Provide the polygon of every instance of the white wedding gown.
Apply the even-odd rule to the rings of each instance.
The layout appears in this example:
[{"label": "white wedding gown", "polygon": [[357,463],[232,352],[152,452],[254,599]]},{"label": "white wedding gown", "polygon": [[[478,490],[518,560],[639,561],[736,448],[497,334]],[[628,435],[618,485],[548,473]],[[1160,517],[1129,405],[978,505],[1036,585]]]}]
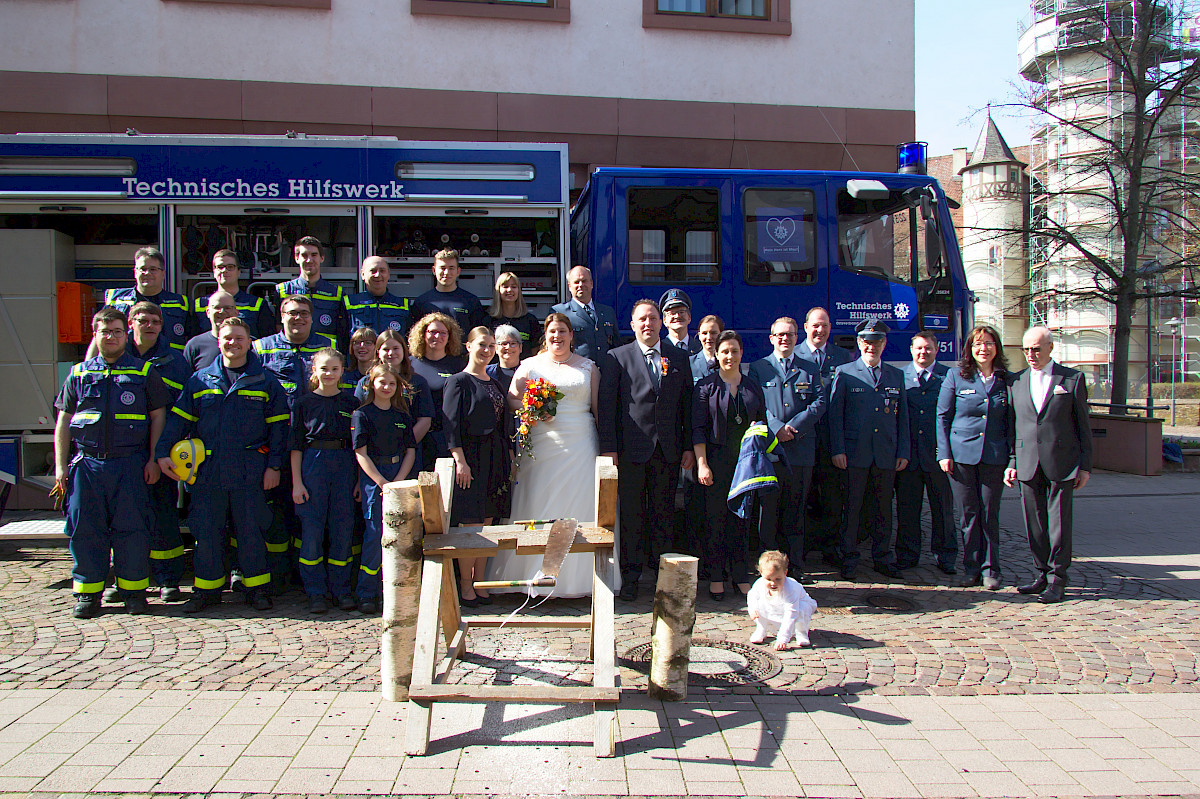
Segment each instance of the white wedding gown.
[{"label": "white wedding gown", "polygon": [[[548,520],[574,518],[582,524],[593,524],[596,518],[595,499],[595,462],[598,451],[598,438],[591,406],[591,386],[594,364],[583,358],[580,366],[554,363],[543,356],[529,362],[529,379],[544,378],[557,386],[565,396],[559,401],[555,418],[534,425],[531,435],[533,457],[521,454],[512,501],[512,520]],[[556,597],[591,596],[594,567],[592,553],[568,554],[561,568],[556,587],[533,589],[538,596],[552,593]],[[496,580],[532,579],[542,566],[542,555],[517,555],[508,549],[490,560],[487,579]],[[499,591],[528,592],[526,588],[499,589]]]}]

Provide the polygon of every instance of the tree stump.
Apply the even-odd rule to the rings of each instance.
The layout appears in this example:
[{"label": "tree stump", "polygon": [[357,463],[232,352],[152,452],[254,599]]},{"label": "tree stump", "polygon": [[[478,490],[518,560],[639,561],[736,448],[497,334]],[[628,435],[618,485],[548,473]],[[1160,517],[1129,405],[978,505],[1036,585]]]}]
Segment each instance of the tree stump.
[{"label": "tree stump", "polygon": [[421,503],[417,479],[386,484],[383,495],[382,560],[383,599],[381,657],[382,692],[385,699],[391,701],[407,701],[411,678],[423,560]]},{"label": "tree stump", "polygon": [[652,627],[652,651],[648,690],[649,697],[670,701],[683,701],[687,695],[691,640],[696,617],[696,598],[698,574],[698,558],[691,556],[669,553],[661,556],[653,608]]}]

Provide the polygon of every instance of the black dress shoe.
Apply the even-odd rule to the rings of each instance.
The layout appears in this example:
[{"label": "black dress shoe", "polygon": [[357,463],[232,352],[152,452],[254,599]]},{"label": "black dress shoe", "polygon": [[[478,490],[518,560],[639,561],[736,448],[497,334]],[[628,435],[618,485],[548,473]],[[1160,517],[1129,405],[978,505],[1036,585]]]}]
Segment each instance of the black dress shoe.
[{"label": "black dress shoe", "polygon": [[725,594],[723,590],[719,592],[714,590],[710,587],[708,590],[709,595],[712,600],[716,602],[721,602],[724,600]]},{"label": "black dress shoe", "polygon": [[1048,586],[1048,582],[1044,574],[1032,583],[1018,586],[1017,589],[1018,593],[1027,595],[1032,594],[1041,594]]},{"label": "black dress shoe", "polygon": [[958,570],[952,565],[946,565],[939,563],[937,566],[938,570],[947,575],[956,575]]},{"label": "black dress shoe", "polygon": [[919,561],[899,561],[899,559],[895,565],[895,568],[902,570],[910,569],[915,568],[919,565]]},{"label": "black dress shoe", "polygon": [[982,574],[964,576],[958,583],[959,587],[966,588],[980,586],[983,584],[983,578]]},{"label": "black dress shoe", "polygon": [[1038,595],[1038,602],[1045,604],[1051,604],[1063,601],[1064,597],[1064,587],[1060,582],[1047,585],[1047,588]]},{"label": "black dress shoe", "polygon": [[479,603],[477,599],[473,598],[469,599],[463,598],[462,599],[461,594],[459,600],[460,607],[473,608],[477,607]]},{"label": "black dress shoe", "polygon": [[493,600],[491,599],[490,595],[477,594],[476,601],[479,606],[489,606],[493,604]]},{"label": "black dress shoe", "polygon": [[812,585],[815,581],[813,578],[800,569],[793,568],[789,570],[789,576],[796,580],[799,583],[803,585]]},{"label": "black dress shoe", "polygon": [[902,579],[903,575],[901,570],[898,567],[887,564],[882,564],[874,567],[876,572],[891,579]]},{"label": "black dress shoe", "polygon": [[857,567],[850,568],[841,568],[840,575],[844,581],[853,582],[857,581]]},{"label": "black dress shoe", "polygon": [[620,591],[619,596],[620,600],[628,602],[635,601],[638,597],[639,590],[636,582],[631,581],[625,583]]}]

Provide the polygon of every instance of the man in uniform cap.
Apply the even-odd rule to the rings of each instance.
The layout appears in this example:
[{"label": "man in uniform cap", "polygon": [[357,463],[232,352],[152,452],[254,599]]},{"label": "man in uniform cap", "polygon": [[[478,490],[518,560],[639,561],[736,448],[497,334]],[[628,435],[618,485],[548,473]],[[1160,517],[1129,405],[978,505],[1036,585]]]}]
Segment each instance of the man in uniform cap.
[{"label": "man in uniform cap", "polygon": [[667,330],[666,340],[689,355],[693,355],[701,350],[701,343],[697,337],[689,334],[688,327],[691,321],[691,299],[683,289],[672,288],[666,291],[660,299],[659,305],[662,313],[664,326]]},{"label": "man in uniform cap", "polygon": [[907,466],[910,449],[910,433],[903,374],[900,370],[881,361],[889,327],[879,319],[870,318],[856,327],[861,358],[837,368],[833,380],[829,410],[831,455],[834,466],[847,471],[847,499],[842,521],[842,579],[855,580],[860,555],[856,544],[861,518],[870,534],[873,564],[876,571],[890,578],[901,577],[891,543],[892,525],[891,501],[896,473]]}]

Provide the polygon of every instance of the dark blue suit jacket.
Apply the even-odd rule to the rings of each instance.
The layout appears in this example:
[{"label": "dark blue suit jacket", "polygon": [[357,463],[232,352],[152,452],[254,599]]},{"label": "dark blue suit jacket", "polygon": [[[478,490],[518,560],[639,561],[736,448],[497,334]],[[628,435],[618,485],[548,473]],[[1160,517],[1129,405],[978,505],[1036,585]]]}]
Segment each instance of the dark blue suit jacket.
[{"label": "dark blue suit jacket", "polygon": [[935,362],[930,369],[931,375],[925,386],[921,386],[915,364],[910,362],[903,370],[910,427],[910,441],[912,450],[907,469],[928,472],[940,471],[936,458],[937,430],[937,409],[942,383],[949,370],[946,365]]},{"label": "dark blue suit jacket", "polygon": [[[828,399],[831,395],[831,391],[834,372],[839,367],[855,360],[857,355],[827,341],[825,349],[826,356],[820,370],[822,382]],[[820,448],[828,451],[830,446],[829,431],[829,416],[828,412],[817,424],[817,441]],[[813,351],[806,340],[799,342],[793,353],[810,364],[810,371],[816,372],[815,359]]]},{"label": "dark blue suit jacket", "polygon": [[709,374],[717,370],[714,359],[714,365],[710,367],[707,355],[702,350],[691,356],[690,361],[693,382],[697,383]]},{"label": "dark blue suit jacket", "polygon": [[827,397],[822,382],[812,363],[793,355],[790,368],[786,374],[782,373],[778,359],[773,354],[751,364],[749,376],[762,388],[766,403],[768,428],[773,435],[777,435],[782,426],[789,425],[799,431],[791,441],[778,443],[785,453],[789,464],[809,466],[815,464],[816,450],[816,426],[827,410]]},{"label": "dark blue suit jacket", "polygon": [[989,391],[978,371],[972,381],[962,378],[959,369],[951,369],[943,381],[938,400],[938,435],[937,460],[947,459],[970,465],[1006,465],[1009,459],[1010,443],[1008,438],[1010,406],[1008,389],[1011,375],[997,370]]},{"label": "dark blue suit jacket", "polygon": [[573,351],[593,361],[599,366],[608,350],[618,346],[618,330],[615,312],[611,307],[598,303],[593,299],[597,320],[593,323],[582,306],[573,298],[566,302],[554,305],[551,311],[564,314],[570,319],[573,331]]},{"label": "dark blue suit jacket", "polygon": [[866,468],[874,464],[878,469],[895,470],[897,458],[908,458],[910,451],[910,433],[903,373],[895,367],[881,362],[879,386],[874,385],[868,368],[860,358],[837,369],[834,375],[829,414],[831,456],[846,454],[849,467]]}]

